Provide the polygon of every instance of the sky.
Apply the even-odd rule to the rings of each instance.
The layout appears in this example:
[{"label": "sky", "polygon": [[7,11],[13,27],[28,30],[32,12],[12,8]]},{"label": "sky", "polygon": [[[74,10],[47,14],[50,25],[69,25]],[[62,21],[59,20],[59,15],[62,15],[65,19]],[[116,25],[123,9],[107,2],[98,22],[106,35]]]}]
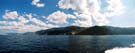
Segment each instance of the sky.
[{"label": "sky", "polygon": [[135,27],[135,7],[135,1],[133,0],[0,0],[0,32],[3,33],[17,33],[32,32],[40,30],[52,28],[57,27],[75,26],[85,27],[89,27],[97,25],[100,26],[107,26],[124,27]]}]

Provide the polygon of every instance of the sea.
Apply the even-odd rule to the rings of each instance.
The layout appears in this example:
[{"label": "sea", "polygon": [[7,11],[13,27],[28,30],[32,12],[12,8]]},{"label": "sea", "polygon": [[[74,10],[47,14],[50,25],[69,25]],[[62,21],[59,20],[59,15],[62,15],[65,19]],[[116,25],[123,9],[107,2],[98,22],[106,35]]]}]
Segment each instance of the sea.
[{"label": "sea", "polygon": [[[71,35],[0,35],[0,53],[110,53],[106,51],[109,51],[114,50],[118,51],[117,49],[123,50],[121,49],[123,48],[131,48],[133,49],[135,45],[135,35],[99,35],[101,36],[97,35],[73,35],[75,36]],[[135,51],[130,50],[133,52]],[[114,53],[116,52],[111,52]]]}]

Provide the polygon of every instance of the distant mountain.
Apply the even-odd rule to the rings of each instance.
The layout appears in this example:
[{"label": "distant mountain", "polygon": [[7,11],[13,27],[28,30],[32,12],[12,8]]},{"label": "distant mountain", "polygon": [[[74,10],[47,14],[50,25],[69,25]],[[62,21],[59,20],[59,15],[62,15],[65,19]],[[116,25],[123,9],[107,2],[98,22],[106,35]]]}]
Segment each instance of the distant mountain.
[{"label": "distant mountain", "polygon": [[87,29],[80,32],[76,33],[76,35],[131,35],[135,34],[135,28],[121,28],[117,27],[105,26],[99,26],[101,27],[97,26],[93,26],[95,27],[91,27]]},{"label": "distant mountain", "polygon": [[100,26],[86,27],[70,26],[68,27],[56,28],[55,28],[44,30],[37,31],[36,34],[43,35],[131,35],[135,34],[135,28],[122,28],[118,27],[104,26]]},{"label": "distant mountain", "polygon": [[42,35],[71,35],[75,32],[79,32],[84,30],[85,29],[87,28],[75,26],[71,26],[69,27],[65,27],[59,28],[55,28],[44,30],[38,31],[35,33]]}]

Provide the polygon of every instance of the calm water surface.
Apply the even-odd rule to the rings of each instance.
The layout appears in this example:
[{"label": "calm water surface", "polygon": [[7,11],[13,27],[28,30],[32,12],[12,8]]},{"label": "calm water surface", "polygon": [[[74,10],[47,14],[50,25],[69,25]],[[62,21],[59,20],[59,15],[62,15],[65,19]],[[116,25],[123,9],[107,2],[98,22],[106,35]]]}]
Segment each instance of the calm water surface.
[{"label": "calm water surface", "polygon": [[104,53],[105,50],[114,48],[115,47],[130,47],[130,43],[131,44],[135,43],[135,35],[112,35],[114,36],[110,35],[94,36],[89,35],[79,36],[80,35],[76,36],[73,36],[59,35],[60,36],[56,35],[49,36],[45,35],[44,36],[38,35],[0,35],[0,53]]}]

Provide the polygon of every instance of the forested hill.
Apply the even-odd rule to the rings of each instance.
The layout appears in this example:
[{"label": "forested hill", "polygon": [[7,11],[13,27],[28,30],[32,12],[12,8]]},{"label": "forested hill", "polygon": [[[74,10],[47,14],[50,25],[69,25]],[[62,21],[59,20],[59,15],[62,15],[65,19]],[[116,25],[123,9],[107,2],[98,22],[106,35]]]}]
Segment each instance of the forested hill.
[{"label": "forested hill", "polygon": [[131,35],[135,34],[135,28],[122,28],[118,27],[104,26],[100,26],[86,27],[85,27],[71,26],[67,27],[55,28],[50,29],[37,31],[36,34],[43,35]]}]

